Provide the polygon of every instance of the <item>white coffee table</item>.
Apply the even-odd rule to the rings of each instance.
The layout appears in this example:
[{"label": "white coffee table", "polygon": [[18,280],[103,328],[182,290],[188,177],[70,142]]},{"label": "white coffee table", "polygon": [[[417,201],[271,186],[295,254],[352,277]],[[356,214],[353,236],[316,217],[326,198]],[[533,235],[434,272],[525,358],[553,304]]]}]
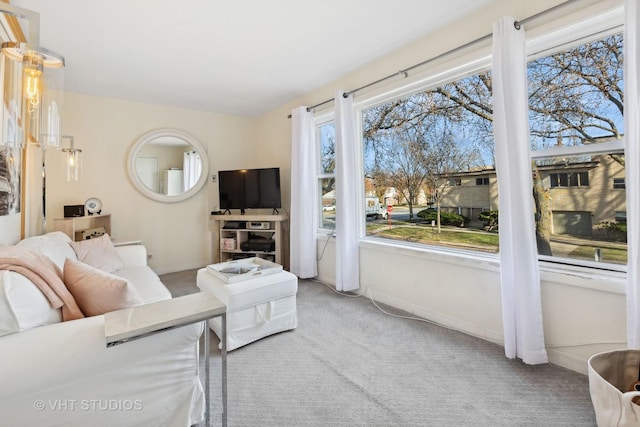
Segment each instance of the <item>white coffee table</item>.
[{"label": "white coffee table", "polygon": [[222,425],[227,426],[227,404],[226,361],[227,355],[226,332],[226,305],[212,294],[199,292],[193,294],[111,312],[105,314],[105,334],[107,347],[123,344],[129,341],[201,321],[205,322],[204,327],[205,392],[206,403],[205,412],[205,425],[210,427],[209,356],[210,352],[208,320],[220,316],[224,332],[221,339],[222,375],[221,381],[222,393]]},{"label": "white coffee table", "polygon": [[209,327],[221,338],[226,337],[227,351],[230,351],[268,336],[297,328],[298,323],[297,318],[296,296],[298,287],[298,280],[295,275],[287,271],[280,271],[273,274],[248,279],[232,283],[228,283],[211,273],[211,268],[198,269],[196,283],[201,292],[212,294],[227,306],[225,331],[221,331],[221,324],[215,319],[209,320]]}]

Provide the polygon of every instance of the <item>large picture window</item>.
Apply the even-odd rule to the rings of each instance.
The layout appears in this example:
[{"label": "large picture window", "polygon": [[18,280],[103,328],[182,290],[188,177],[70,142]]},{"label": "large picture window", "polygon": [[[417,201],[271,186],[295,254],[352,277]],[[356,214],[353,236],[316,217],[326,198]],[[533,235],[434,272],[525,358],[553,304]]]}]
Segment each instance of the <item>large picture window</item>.
[{"label": "large picture window", "polygon": [[[491,72],[485,71],[453,80],[448,83],[363,109],[362,120],[365,195],[367,207],[377,202],[388,215],[367,215],[367,235],[416,243],[497,253],[499,225],[497,174],[494,165],[493,119],[491,97]],[[566,258],[576,260],[625,264],[626,260],[626,223],[618,213],[626,211],[626,192],[610,190],[624,188],[623,111],[622,34],[612,34],[597,39],[591,38],[555,49],[546,46],[545,54],[537,54],[528,62],[529,100],[529,118],[531,138],[534,214],[539,255],[544,259]]]}]

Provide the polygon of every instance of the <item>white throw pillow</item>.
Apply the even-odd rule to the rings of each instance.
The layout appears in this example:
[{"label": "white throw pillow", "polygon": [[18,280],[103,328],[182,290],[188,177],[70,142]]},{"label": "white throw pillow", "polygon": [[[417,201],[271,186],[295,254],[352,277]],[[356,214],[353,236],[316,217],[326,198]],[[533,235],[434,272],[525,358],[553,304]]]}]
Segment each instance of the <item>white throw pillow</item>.
[{"label": "white throw pillow", "polygon": [[112,273],[121,269],[124,267],[123,262],[115,251],[113,244],[108,234],[105,234],[99,237],[81,241],[73,242],[69,242],[75,252],[77,260],[104,271],[108,273]]},{"label": "white throw pillow", "polygon": [[0,336],[6,335],[27,330],[35,327],[62,322],[61,310],[53,308],[45,296],[31,281],[21,274],[7,270],[0,270]]},{"label": "white throw pillow", "polygon": [[32,249],[49,258],[62,270],[64,265],[64,261],[68,258],[74,260],[78,260],[73,249],[69,244],[71,240],[65,233],[58,231],[54,232],[51,232],[44,235],[27,237],[15,245]]}]

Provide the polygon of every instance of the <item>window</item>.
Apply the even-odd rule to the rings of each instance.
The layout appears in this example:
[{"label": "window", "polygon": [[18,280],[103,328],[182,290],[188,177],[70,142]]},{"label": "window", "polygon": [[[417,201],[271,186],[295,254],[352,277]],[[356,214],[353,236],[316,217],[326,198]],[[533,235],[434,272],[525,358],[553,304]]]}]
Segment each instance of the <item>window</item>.
[{"label": "window", "polygon": [[335,177],[334,173],[335,163],[335,121],[323,121],[318,124],[316,128],[316,138],[318,143],[319,157],[318,172],[317,174],[320,199],[321,212],[319,214],[321,215],[320,228],[325,229],[335,229],[336,206],[335,205]]},{"label": "window", "polygon": [[624,151],[621,138],[624,134],[623,105],[623,70],[622,66],[623,38],[621,33],[613,33],[607,36],[582,42],[553,50],[528,62],[529,104],[529,118],[534,164],[533,170],[538,252],[542,260],[562,258],[585,261],[625,264],[627,255],[626,238],[626,225],[619,214],[626,208],[626,192],[610,191],[613,176],[613,188],[624,188]]},{"label": "window", "polygon": [[[592,266],[595,261],[626,264],[626,228],[619,213],[626,208],[626,193],[610,189],[624,189],[623,105],[622,32],[611,28],[617,23],[601,22],[598,27],[583,25],[578,32],[565,28],[530,41],[530,57],[527,68],[532,164],[534,211],[539,257],[544,260],[567,258],[573,263]],[[438,75],[438,84],[428,84],[414,92],[372,102],[361,109],[365,199],[393,206],[388,218],[367,217],[366,235],[420,244],[489,252],[498,252],[498,182],[494,164],[492,85],[490,67],[479,60],[467,69],[459,68],[447,75]],[[600,257],[594,257],[595,248],[605,248]],[[569,247],[561,243],[570,239],[574,244]]]},{"label": "window", "polygon": [[550,179],[550,184],[551,188],[560,187],[588,187],[589,185],[588,172],[567,172],[563,173],[552,173],[549,175]]},{"label": "window", "polygon": [[[491,75],[486,71],[456,79],[452,78],[450,82],[364,109],[362,113],[362,127],[365,173],[365,198],[378,198],[381,205],[393,205],[391,213],[387,218],[368,217],[366,229],[367,236],[400,240],[420,244],[444,246],[475,251],[498,252],[497,228],[487,228],[490,217],[481,214],[484,209],[497,210],[498,197],[496,188],[489,187],[489,176],[495,176],[493,160],[493,130],[491,112]],[[474,181],[481,171],[484,176]]]},{"label": "window", "polygon": [[626,187],[625,182],[625,178],[613,178],[613,189],[625,189]]}]

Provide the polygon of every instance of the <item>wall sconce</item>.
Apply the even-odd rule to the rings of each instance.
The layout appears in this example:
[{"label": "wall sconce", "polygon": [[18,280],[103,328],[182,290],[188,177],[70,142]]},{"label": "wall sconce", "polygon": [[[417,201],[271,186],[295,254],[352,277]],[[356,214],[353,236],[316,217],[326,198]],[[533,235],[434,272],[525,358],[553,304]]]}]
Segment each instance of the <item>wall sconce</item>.
[{"label": "wall sconce", "polygon": [[62,152],[64,152],[67,154],[66,159],[66,177],[67,181],[79,181],[81,176],[81,158],[82,150],[75,148],[74,143],[74,136],[64,135],[63,134],[62,139],[67,139],[71,142],[69,148],[62,148]]},{"label": "wall sconce", "polygon": [[27,144],[55,148],[62,147],[60,120],[62,111],[64,58],[45,49],[21,43],[10,42],[2,44],[0,70],[5,91],[5,107],[2,124],[2,145],[23,148]]}]

